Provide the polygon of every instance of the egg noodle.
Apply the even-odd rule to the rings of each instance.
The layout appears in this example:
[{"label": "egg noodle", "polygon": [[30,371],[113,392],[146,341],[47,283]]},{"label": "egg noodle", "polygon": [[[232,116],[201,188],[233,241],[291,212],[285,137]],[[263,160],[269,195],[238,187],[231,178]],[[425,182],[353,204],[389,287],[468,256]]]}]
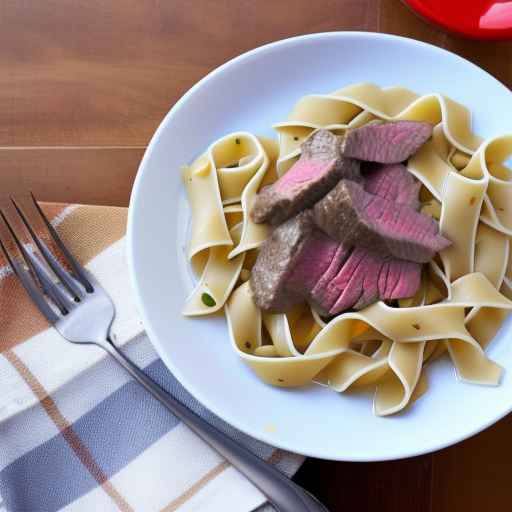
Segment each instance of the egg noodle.
[{"label": "egg noodle", "polygon": [[[484,385],[498,385],[503,369],[487,357],[484,350],[495,335],[512,306],[512,263],[509,257],[509,238],[512,234],[512,172],[503,164],[512,152],[512,134],[483,141],[471,131],[470,113],[465,107],[440,94],[419,95],[400,87],[380,88],[374,84],[364,83],[349,86],[327,95],[308,95],[299,100],[286,121],[275,125],[279,142],[241,131],[216,140],[192,165],[183,168],[183,177],[192,210],[192,222],[189,257],[200,278],[184,307],[183,314],[188,316],[209,315],[224,309],[233,348],[244,362],[267,384],[285,387],[296,387],[316,382],[341,392],[351,388],[370,386],[375,388],[374,411],[378,416],[397,413],[428,389],[424,366],[447,351],[461,380]],[[258,190],[284,174],[299,159],[301,143],[320,127],[340,134],[378,119],[423,121],[435,125],[433,136],[408,162],[408,169],[423,185],[420,194],[423,211],[439,220],[440,231],[454,243],[426,266],[419,291],[413,298],[401,300],[395,308],[380,301],[360,311],[343,313],[326,322],[305,303],[286,314],[267,314],[254,305],[248,280],[260,245],[270,234],[269,226],[253,223],[249,215]]]}]

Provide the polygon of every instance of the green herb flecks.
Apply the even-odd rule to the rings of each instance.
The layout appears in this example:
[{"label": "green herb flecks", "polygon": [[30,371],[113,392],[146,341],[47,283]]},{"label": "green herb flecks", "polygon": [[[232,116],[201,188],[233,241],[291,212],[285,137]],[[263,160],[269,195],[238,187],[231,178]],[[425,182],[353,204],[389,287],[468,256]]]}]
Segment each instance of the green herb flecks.
[{"label": "green herb flecks", "polygon": [[216,304],[216,302],[212,296],[207,293],[203,293],[201,296],[201,300],[205,306],[206,305],[208,307],[214,307]]}]

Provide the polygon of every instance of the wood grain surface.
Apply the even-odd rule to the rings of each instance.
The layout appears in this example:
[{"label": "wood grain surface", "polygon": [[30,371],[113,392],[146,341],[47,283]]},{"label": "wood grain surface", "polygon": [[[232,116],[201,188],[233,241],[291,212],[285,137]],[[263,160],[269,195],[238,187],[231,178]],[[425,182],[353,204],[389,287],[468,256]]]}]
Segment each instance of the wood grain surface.
[{"label": "wood grain surface", "polygon": [[[507,85],[512,85],[512,42],[487,43],[462,39],[440,32],[414,15],[398,0],[44,0],[3,0],[0,4],[0,192],[11,194],[29,189],[45,200],[127,205],[132,184],[143,150],[163,115],[188,88],[215,67],[242,52],[265,43],[298,34],[337,30],[370,30],[399,34],[432,43],[457,53],[483,67]],[[512,490],[507,477],[512,458],[512,417],[507,417],[484,433],[442,452],[406,460],[371,464],[337,463],[308,459],[295,478],[322,499],[334,511],[403,511],[434,512],[510,510]]]}]

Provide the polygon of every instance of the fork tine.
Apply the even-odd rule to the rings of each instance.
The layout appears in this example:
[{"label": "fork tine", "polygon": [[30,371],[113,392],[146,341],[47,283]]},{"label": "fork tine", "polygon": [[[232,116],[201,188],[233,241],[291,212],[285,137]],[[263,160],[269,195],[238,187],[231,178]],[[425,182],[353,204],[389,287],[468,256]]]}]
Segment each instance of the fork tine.
[{"label": "fork tine", "polygon": [[55,229],[43,212],[32,193],[31,192],[31,197],[35,206],[45,223],[52,237],[66,259],[76,276],[88,293],[94,292],[94,288],[88,278],[84,269],[63,243],[60,237]]},{"label": "fork tine", "polygon": [[67,314],[71,307],[70,303],[65,296],[52,280],[47,272],[35,256],[31,255],[24,246],[20,239],[19,239],[4,213],[0,210],[0,214],[27,265],[32,271],[37,278],[43,290],[54,302],[62,314]]},{"label": "fork tine", "polygon": [[9,254],[6,247],[0,239],[0,246],[6,257],[8,263],[14,273],[20,280],[24,288],[39,310],[43,314],[50,324],[55,324],[59,319],[58,315],[54,312],[46,301],[44,296],[35,284],[30,274],[19,265]]},{"label": "fork tine", "polygon": [[47,269],[36,256],[28,251],[25,252],[25,257],[29,259],[31,266],[40,282],[44,292],[50,296],[61,312],[64,315],[68,313],[72,309],[76,302],[72,302],[53,280]]},{"label": "fork tine", "polygon": [[25,215],[12,196],[11,201],[24,224],[45,260],[46,262],[68,290],[75,300],[81,300],[82,292],[68,273],[62,266],[51,252],[43,241],[37,236]]}]

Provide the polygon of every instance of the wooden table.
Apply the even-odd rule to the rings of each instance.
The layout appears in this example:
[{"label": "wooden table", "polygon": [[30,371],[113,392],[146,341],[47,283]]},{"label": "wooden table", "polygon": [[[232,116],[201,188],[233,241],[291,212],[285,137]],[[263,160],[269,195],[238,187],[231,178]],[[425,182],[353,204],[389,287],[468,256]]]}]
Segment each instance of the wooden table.
[{"label": "wooden table", "polygon": [[[369,30],[395,33],[437,44],[474,61],[508,85],[512,84],[512,43],[487,43],[464,40],[443,34],[414,16],[399,0],[152,0],[4,0],[0,5],[0,191],[11,193],[31,188],[42,200],[126,205],[136,169],[150,136],[169,107],[191,86],[213,68],[240,53],[265,43],[298,34],[337,30]],[[434,454],[401,461],[369,464],[342,463],[308,460],[295,478],[334,510],[435,512],[503,510],[511,509],[512,491],[508,478],[512,457],[512,415],[487,431],[456,446]]]}]

